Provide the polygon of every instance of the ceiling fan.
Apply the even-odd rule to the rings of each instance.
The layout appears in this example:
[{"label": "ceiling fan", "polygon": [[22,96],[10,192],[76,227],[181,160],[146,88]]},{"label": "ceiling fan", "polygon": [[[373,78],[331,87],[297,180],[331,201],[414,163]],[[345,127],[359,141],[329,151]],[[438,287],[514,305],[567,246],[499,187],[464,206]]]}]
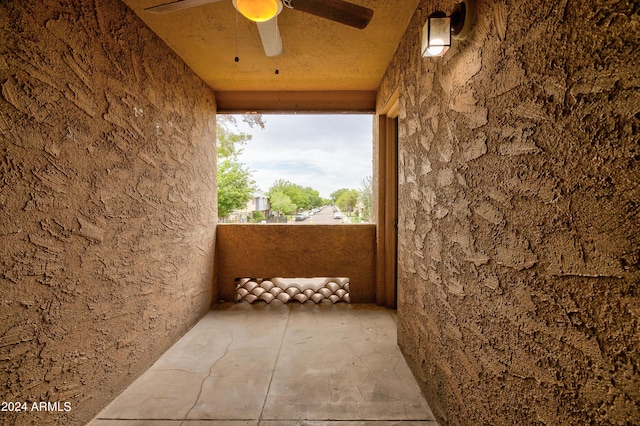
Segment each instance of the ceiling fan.
[{"label": "ceiling fan", "polygon": [[[267,57],[278,56],[284,52],[276,17],[283,10],[283,4],[288,8],[306,13],[360,29],[364,29],[369,23],[373,15],[372,9],[341,0],[232,0],[234,7],[246,18],[256,22],[265,53]],[[152,13],[165,13],[221,1],[222,0],[179,0],[143,9]]]}]

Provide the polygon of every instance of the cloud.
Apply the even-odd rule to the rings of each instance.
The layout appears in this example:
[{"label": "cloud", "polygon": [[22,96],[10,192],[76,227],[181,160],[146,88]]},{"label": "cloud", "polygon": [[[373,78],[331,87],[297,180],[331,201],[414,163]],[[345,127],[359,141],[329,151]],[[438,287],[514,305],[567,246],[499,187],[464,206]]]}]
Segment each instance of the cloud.
[{"label": "cloud", "polygon": [[250,127],[240,121],[239,130],[252,135],[252,139],[246,145],[240,159],[253,173],[253,177],[260,188],[266,191],[277,179],[284,179],[305,187],[311,187],[319,191],[322,196],[328,198],[333,191],[342,188],[360,189],[362,178],[372,175],[372,125],[373,115],[263,115],[266,124],[264,129]]}]

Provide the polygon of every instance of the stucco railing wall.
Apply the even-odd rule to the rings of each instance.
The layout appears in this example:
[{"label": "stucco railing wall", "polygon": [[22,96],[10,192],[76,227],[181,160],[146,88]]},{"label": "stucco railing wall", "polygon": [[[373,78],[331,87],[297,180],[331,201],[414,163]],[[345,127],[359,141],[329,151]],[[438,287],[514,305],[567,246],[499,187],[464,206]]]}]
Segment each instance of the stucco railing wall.
[{"label": "stucco railing wall", "polygon": [[335,276],[348,277],[350,281],[351,303],[370,303],[375,301],[375,225],[364,224],[354,225],[301,225],[267,224],[256,225],[244,224],[221,224],[217,227],[216,250],[216,282],[221,300],[235,301],[236,294],[235,279],[247,277],[258,278],[283,277],[326,277]]}]

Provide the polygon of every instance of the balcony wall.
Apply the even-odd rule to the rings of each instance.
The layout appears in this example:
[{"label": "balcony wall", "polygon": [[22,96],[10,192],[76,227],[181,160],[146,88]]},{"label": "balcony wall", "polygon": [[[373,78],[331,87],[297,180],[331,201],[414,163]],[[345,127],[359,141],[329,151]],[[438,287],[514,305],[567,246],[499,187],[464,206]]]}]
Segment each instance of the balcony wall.
[{"label": "balcony wall", "polygon": [[226,301],[234,301],[236,296],[235,278],[270,278],[274,277],[295,278],[320,277],[348,277],[350,281],[350,294],[352,303],[365,303],[375,301],[375,225],[287,225],[283,224],[263,225],[247,225],[221,224],[217,227],[216,248],[216,265],[217,279],[220,298]]},{"label": "balcony wall", "polygon": [[216,215],[215,184],[215,100],[212,93],[161,40],[118,0],[104,0],[99,2],[42,0],[0,3],[0,377],[0,401],[70,403],[70,411],[54,412],[0,413],[0,424],[78,425],[83,424],[139,375],[209,309],[212,298],[213,255]]}]

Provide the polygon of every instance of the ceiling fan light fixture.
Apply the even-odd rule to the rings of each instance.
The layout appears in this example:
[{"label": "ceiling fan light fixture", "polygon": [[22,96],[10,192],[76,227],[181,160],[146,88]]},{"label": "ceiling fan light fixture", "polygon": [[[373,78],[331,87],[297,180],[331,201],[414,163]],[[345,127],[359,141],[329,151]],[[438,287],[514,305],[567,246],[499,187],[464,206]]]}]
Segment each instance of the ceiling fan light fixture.
[{"label": "ceiling fan light fixture", "polygon": [[271,19],[277,15],[281,7],[278,0],[234,0],[233,3],[236,9],[244,16],[248,19],[255,22],[264,22]]}]

